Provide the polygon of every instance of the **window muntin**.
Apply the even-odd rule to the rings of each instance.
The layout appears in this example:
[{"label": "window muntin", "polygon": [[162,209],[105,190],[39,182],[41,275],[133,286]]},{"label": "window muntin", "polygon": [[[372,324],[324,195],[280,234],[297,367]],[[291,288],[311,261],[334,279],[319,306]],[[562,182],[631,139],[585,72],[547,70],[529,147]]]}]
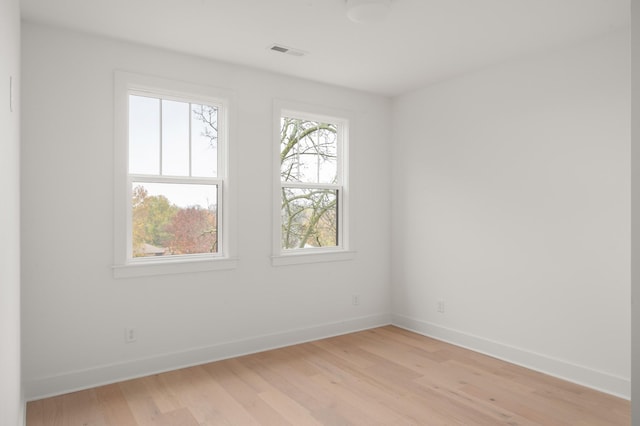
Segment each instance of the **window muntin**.
[{"label": "window muntin", "polygon": [[330,118],[283,110],[280,116],[279,136],[280,224],[279,253],[288,254],[342,249],[346,246],[342,229],[344,199],[344,158],[343,151],[345,143],[346,120]]},{"label": "window muntin", "polygon": [[140,91],[130,90],[128,97],[129,104],[128,127],[129,186],[130,196],[128,212],[127,246],[128,260],[136,262],[180,257],[219,256],[222,248],[221,203],[224,184],[223,164],[218,156],[221,140],[218,127],[219,118],[224,112],[222,103],[196,101]]}]

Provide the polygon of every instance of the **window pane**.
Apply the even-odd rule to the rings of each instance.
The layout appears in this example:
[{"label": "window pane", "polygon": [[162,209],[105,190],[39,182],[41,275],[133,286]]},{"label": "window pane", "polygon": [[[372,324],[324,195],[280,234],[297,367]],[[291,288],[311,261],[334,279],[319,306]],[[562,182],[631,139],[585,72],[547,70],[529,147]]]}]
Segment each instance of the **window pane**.
[{"label": "window pane", "polygon": [[338,202],[338,191],[325,189],[290,188],[282,187],[282,206],[281,210],[282,224],[282,249],[338,246],[337,236],[338,226],[337,214]]},{"label": "window pane", "polygon": [[203,253],[218,253],[217,185],[191,184],[175,184],[132,182],[132,248],[134,257],[164,256]]},{"label": "window pane", "polygon": [[171,101],[162,99],[162,174],[176,176],[189,176],[189,104],[184,102]]},{"label": "window pane", "polygon": [[337,184],[337,126],[333,124],[323,123],[287,117],[281,117],[281,181],[286,182],[325,183]]},{"label": "window pane", "polygon": [[129,98],[129,169],[130,173],[143,174],[151,174],[156,175],[159,173],[160,155],[160,99],[145,97],[131,95]]},{"label": "window pane", "polygon": [[199,177],[217,177],[218,126],[218,109],[207,105],[191,104],[192,121],[192,133],[191,137],[192,151],[192,176]]}]

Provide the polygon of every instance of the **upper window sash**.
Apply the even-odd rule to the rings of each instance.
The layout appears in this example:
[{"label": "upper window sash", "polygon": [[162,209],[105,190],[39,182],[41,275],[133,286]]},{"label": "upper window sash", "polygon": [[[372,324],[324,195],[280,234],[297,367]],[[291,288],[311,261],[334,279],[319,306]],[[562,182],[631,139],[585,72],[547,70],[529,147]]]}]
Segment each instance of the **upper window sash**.
[{"label": "upper window sash", "polygon": [[[348,132],[348,119],[324,114],[314,114],[303,111],[302,112],[290,109],[280,109],[277,120],[278,126],[277,125],[275,140],[279,141],[281,136],[281,118],[287,118],[303,120],[305,121],[329,124],[336,126],[335,136],[336,138],[336,184],[342,184],[344,179],[345,167],[344,161],[346,150],[344,146],[345,133]],[[280,153],[281,147],[279,142],[276,142],[277,147],[276,150]],[[292,183],[295,181],[281,180],[282,183]],[[314,182],[318,184],[323,182]],[[278,168],[281,170],[279,164]]]},{"label": "upper window sash", "polygon": [[[226,176],[227,160],[228,126],[229,126],[228,114],[229,104],[226,100],[215,97],[204,97],[200,94],[177,94],[164,88],[153,91],[149,89],[140,89],[132,88],[127,91],[129,100],[130,96],[134,96],[160,100],[160,119],[158,130],[162,138],[163,131],[162,128],[162,101],[171,101],[190,104],[188,105],[201,105],[213,107],[217,110],[217,124],[216,132],[218,141],[223,141],[217,145],[217,158],[216,177],[224,178]],[[176,176],[193,176],[193,159],[190,145],[189,155],[190,155],[188,168],[189,172],[185,174],[180,174]],[[188,122],[190,139],[192,137],[193,113],[191,108],[189,108],[189,118]],[[163,148],[161,137],[159,149],[160,163],[162,165]],[[158,173],[153,175],[171,176],[175,175],[163,173],[162,166],[160,166]],[[129,121],[129,102],[127,102],[127,124]],[[138,174],[134,172],[128,169],[129,173]]]}]

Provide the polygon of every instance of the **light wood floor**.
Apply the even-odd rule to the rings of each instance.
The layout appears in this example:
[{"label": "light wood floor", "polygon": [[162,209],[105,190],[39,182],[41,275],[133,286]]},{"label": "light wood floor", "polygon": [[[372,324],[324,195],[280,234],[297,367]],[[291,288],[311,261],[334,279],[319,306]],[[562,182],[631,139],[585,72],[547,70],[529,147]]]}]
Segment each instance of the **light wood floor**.
[{"label": "light wood floor", "polygon": [[630,425],[630,403],[623,400],[394,327],[389,326],[151,376],[32,402],[27,405],[27,426],[54,425],[169,425],[173,426],[214,425],[501,425]]}]

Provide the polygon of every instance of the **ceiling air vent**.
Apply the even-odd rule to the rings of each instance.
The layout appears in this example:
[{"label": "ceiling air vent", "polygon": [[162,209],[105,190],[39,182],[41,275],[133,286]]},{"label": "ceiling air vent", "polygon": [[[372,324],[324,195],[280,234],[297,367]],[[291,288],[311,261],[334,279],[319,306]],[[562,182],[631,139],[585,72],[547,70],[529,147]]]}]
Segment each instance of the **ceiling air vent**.
[{"label": "ceiling air vent", "polygon": [[273,51],[293,56],[302,57],[300,56],[304,56],[308,53],[307,52],[297,49],[278,44],[274,44],[269,47],[269,48],[272,52]]}]

